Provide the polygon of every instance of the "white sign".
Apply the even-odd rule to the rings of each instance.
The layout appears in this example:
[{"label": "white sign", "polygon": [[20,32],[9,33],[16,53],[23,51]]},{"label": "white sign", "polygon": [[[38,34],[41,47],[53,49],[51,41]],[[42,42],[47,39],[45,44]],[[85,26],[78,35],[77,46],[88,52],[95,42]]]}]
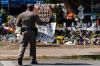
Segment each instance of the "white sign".
[{"label": "white sign", "polygon": [[37,39],[42,41],[53,42],[54,41],[54,37],[49,36],[46,34],[42,33],[38,33]]},{"label": "white sign", "polygon": [[55,31],[56,23],[50,23],[52,24],[48,24],[44,26],[45,25],[37,25],[38,31],[37,39],[40,40],[49,42],[53,42],[54,40],[54,35]]}]

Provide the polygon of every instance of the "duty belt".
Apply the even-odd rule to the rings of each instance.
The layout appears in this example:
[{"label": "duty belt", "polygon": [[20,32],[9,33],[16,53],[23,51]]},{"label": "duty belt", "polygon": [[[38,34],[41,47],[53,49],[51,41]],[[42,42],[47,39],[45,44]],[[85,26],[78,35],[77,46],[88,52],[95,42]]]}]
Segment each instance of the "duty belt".
[{"label": "duty belt", "polygon": [[33,27],[22,27],[21,31],[23,32],[26,31],[34,31],[35,28]]}]

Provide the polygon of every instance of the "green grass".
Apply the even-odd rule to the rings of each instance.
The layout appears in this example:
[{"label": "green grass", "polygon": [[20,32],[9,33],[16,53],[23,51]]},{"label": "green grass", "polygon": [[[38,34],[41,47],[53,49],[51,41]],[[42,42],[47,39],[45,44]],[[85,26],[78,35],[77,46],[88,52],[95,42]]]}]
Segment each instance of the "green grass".
[{"label": "green grass", "polygon": [[65,56],[61,57],[61,59],[71,59],[84,60],[100,60],[100,55],[75,55],[73,56],[67,56],[63,57]]},{"label": "green grass", "polygon": [[100,60],[100,55],[74,55],[72,56],[65,56],[59,57],[55,57],[49,56],[51,57],[46,56],[38,57],[40,59],[68,59],[81,60]]}]

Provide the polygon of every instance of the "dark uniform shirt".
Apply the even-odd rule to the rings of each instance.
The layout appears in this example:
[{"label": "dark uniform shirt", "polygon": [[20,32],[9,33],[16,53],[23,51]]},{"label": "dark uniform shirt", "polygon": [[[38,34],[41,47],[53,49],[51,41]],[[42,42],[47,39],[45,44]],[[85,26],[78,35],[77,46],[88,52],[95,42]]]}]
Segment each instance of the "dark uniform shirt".
[{"label": "dark uniform shirt", "polygon": [[30,27],[28,26],[32,26],[35,27],[35,23],[38,22],[38,18],[35,14],[34,16],[34,13],[28,10],[24,11],[26,12],[21,13],[18,17],[17,21],[16,22],[17,24],[16,25],[21,27],[22,26],[24,25]]}]

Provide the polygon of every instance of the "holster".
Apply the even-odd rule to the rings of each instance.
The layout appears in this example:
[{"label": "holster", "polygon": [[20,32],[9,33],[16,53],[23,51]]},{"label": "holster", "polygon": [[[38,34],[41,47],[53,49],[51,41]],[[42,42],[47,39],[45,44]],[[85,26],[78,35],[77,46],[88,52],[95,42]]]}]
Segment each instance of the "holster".
[{"label": "holster", "polygon": [[38,29],[34,27],[22,27],[21,29],[21,33],[25,31],[31,31],[35,32],[35,35],[37,35],[38,31]]}]

